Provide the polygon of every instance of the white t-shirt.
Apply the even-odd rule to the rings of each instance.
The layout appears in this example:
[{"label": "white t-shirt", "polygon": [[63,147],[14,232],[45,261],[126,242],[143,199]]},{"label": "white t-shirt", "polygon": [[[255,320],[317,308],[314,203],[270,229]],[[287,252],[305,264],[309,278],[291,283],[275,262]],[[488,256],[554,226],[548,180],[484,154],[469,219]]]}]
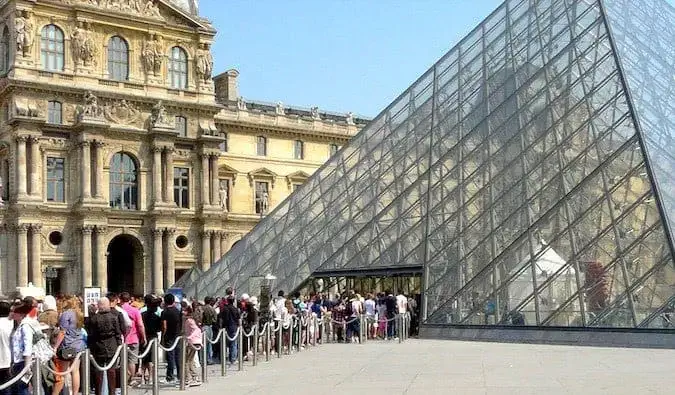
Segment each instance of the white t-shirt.
[{"label": "white t-shirt", "polygon": [[406,313],[407,309],[407,298],[401,294],[400,294],[396,296],[396,299],[398,311],[399,314],[403,314]]},{"label": "white t-shirt", "polygon": [[0,369],[6,369],[11,366],[12,358],[12,351],[10,347],[10,341],[11,335],[13,328],[13,321],[9,320],[6,316],[0,319]]},{"label": "white t-shirt", "polygon": [[365,301],[364,306],[365,304],[365,309],[366,315],[370,316],[374,316],[375,314],[375,301],[371,299],[369,299]]},{"label": "white t-shirt", "polygon": [[284,311],[285,309],[287,313],[287,311],[285,307],[286,299],[282,297],[281,297],[276,300],[275,305],[274,318],[277,319],[283,319],[284,317]]}]

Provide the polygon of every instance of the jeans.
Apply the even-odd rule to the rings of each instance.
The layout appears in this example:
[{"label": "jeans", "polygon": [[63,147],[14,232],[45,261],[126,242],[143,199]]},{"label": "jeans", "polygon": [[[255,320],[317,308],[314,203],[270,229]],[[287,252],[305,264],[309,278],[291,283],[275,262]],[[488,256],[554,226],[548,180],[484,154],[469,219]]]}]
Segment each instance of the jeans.
[{"label": "jeans", "polygon": [[351,340],[353,336],[359,337],[360,333],[360,322],[358,317],[349,317],[348,320],[353,320],[353,322],[349,322],[347,325],[347,340]]},{"label": "jeans", "polygon": [[387,338],[393,338],[394,336],[396,320],[391,320],[397,317],[393,314],[388,313],[387,316]]},{"label": "jeans", "polygon": [[211,326],[209,325],[204,325],[203,328],[204,334],[206,335],[207,341],[205,345],[204,344],[204,348],[206,352],[207,359],[207,363],[210,364],[213,362],[213,345],[207,340],[213,340],[213,330]]},{"label": "jeans", "polygon": [[[15,395],[30,395],[29,384],[20,379],[13,385],[9,388],[10,394]],[[12,368],[13,375],[17,374],[23,370],[25,366],[25,362],[22,361],[14,364]]]},{"label": "jeans", "polygon": [[[166,360],[167,364],[166,377],[167,381],[171,381],[175,378],[180,379],[181,375],[181,369],[180,358],[181,352],[179,343],[174,350],[166,352]],[[176,376],[174,378],[174,371],[176,372]],[[168,345],[171,346],[171,344]]]},{"label": "jeans", "polygon": [[231,363],[235,363],[238,359],[238,347],[237,340],[231,341],[228,338],[227,342],[228,352],[228,361]]}]

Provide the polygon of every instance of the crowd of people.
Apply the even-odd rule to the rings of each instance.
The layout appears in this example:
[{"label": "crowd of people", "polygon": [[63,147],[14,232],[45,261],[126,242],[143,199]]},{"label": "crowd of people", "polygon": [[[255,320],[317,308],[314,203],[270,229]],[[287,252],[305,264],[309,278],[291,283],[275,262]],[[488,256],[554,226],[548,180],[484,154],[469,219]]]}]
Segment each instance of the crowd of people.
[{"label": "crowd of people", "polygon": [[[257,297],[244,294],[237,298],[230,287],[223,298],[207,297],[202,301],[178,301],[174,295],[133,297],[128,293],[111,293],[99,299],[96,305],[84,306],[79,296],[46,296],[43,300],[27,297],[10,302],[0,300],[0,384],[5,383],[31,363],[38,339],[46,340],[55,353],[43,371],[42,384],[45,395],[61,395],[66,383],[70,383],[68,393],[79,394],[82,383],[78,356],[86,347],[98,367],[112,364],[112,368],[105,370],[91,369],[92,393],[102,394],[104,385],[110,395],[120,393],[121,365],[114,362],[123,343],[127,350],[127,384],[131,387],[152,383],[153,355],[148,349],[154,340],[165,350],[166,371],[162,383],[180,385],[181,371],[181,343],[178,338],[184,335],[186,343],[185,386],[200,386],[197,353],[205,353],[207,364],[217,364],[222,359],[229,364],[238,363],[240,349],[244,361],[250,359],[254,347],[262,348],[262,343],[255,344],[249,335],[239,345],[237,333],[251,334],[256,324],[260,328],[266,324],[276,334],[278,326],[282,332],[280,343],[277,336],[270,336],[272,353],[287,352],[308,342],[307,336],[314,336],[317,342],[323,341],[322,336],[329,336],[336,342],[358,342],[361,335],[371,338],[394,339],[396,314],[408,314],[410,318],[410,334],[415,335],[417,328],[417,299],[400,294],[395,296],[392,292],[370,293],[363,297],[355,290],[331,297],[326,293],[312,293],[305,297],[296,292],[288,297],[280,290],[276,298],[270,299],[268,307],[261,307]],[[31,381],[26,376],[0,394],[30,394]],[[220,344],[202,340],[216,338],[221,329],[225,332],[219,341],[225,341],[225,355],[221,355]],[[329,324],[322,332],[310,323],[320,321]],[[361,328],[360,315],[365,315],[366,328]],[[306,331],[292,330],[299,325],[305,326]],[[318,321],[308,320],[314,314]]]}]

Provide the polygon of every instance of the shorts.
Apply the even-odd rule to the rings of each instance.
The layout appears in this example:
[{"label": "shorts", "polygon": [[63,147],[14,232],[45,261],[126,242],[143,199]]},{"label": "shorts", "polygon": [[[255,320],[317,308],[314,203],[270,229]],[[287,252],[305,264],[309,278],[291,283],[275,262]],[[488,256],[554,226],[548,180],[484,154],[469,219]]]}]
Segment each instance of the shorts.
[{"label": "shorts", "polygon": [[139,345],[137,344],[131,344],[127,345],[128,350],[127,353],[127,360],[129,365],[137,365],[138,363],[139,357],[138,359],[139,353]]}]

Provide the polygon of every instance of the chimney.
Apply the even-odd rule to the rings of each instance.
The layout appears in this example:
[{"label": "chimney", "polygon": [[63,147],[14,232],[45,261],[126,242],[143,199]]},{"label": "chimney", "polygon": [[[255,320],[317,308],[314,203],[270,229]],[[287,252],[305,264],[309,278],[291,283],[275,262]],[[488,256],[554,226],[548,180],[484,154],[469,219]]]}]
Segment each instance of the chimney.
[{"label": "chimney", "polygon": [[239,75],[238,71],[234,69],[230,69],[212,78],[214,82],[216,101],[223,103],[230,101],[236,101],[239,96],[237,79]]}]

